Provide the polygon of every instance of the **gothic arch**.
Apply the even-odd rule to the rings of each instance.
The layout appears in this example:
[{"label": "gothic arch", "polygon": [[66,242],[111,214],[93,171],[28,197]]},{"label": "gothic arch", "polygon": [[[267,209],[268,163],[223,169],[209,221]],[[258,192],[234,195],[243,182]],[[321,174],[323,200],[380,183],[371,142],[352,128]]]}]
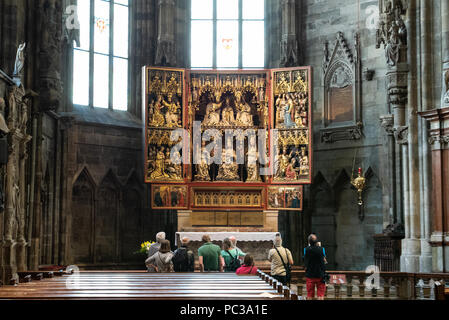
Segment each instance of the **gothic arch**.
[{"label": "gothic arch", "polygon": [[334,211],[338,211],[341,204],[341,194],[344,190],[348,189],[352,189],[351,183],[351,179],[349,175],[345,169],[342,169],[338,174],[333,185],[333,189],[335,197],[334,206]]},{"label": "gothic arch", "polygon": [[94,189],[94,191],[97,185],[97,184],[95,180],[91,174],[87,166],[83,166],[85,167],[80,168],[76,174],[75,174],[72,182],[72,186],[76,185],[75,184],[79,179],[82,175],[87,179]]},{"label": "gothic arch", "polygon": [[123,198],[121,204],[119,234],[121,235],[120,246],[120,258],[121,262],[136,262],[141,258],[137,255],[133,254],[144,239],[142,239],[143,231],[143,216],[142,218],[143,199],[142,184],[134,169],[133,169],[128,176],[123,192]]},{"label": "gothic arch", "polygon": [[94,233],[95,235],[95,249],[94,251],[95,263],[111,263],[117,261],[118,253],[119,234],[118,230],[119,222],[119,209],[121,192],[121,183],[111,169],[109,170],[99,184],[97,191],[97,200],[96,204]]},{"label": "gothic arch", "polygon": [[86,167],[80,171],[74,183],[72,189],[72,200],[70,226],[70,240],[69,244],[70,260],[74,263],[89,263],[93,262],[93,250],[94,240],[93,235],[94,207],[95,184]]},{"label": "gothic arch", "polygon": [[42,182],[41,194],[42,216],[41,223],[40,246],[40,264],[51,264],[52,237],[53,217],[53,212],[51,204],[51,179],[50,174],[49,163],[47,163],[45,171]]},{"label": "gothic arch", "polygon": [[312,226],[313,226],[311,231],[316,233],[325,246],[326,247],[327,259],[329,263],[329,267],[333,268],[335,261],[335,227],[336,229],[335,220],[335,215],[333,209],[334,199],[332,187],[325,178],[322,172],[318,172],[314,179],[311,189]]},{"label": "gothic arch", "polygon": [[366,237],[368,259],[374,264],[374,235],[382,233],[383,227],[383,213],[382,190],[382,186],[380,180],[374,170],[370,167],[365,174],[367,180],[366,184],[366,188],[363,195],[364,205],[363,209],[364,211],[364,228],[367,239]]},{"label": "gothic arch", "polygon": [[335,236],[336,242],[336,249],[335,253],[336,265],[336,270],[353,270],[355,265],[356,267],[365,260],[363,255],[366,245],[362,227],[362,222],[359,220],[357,194],[351,184],[351,179],[347,172],[343,168],[338,175],[335,181],[333,188],[335,192],[336,228]]}]

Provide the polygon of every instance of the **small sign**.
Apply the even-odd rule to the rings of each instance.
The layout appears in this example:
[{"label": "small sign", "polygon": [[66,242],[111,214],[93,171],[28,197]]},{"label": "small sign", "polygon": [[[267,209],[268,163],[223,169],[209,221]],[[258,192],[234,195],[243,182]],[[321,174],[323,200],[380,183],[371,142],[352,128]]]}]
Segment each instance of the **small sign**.
[{"label": "small sign", "polygon": [[342,274],[333,274],[331,275],[330,276],[330,283],[333,284],[346,284],[346,275]]}]

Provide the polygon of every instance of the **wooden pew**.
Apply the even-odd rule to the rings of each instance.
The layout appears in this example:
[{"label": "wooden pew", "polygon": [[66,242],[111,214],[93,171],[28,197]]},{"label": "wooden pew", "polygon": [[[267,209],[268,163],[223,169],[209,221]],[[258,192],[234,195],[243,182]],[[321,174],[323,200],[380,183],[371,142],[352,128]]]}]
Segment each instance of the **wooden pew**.
[{"label": "wooden pew", "polygon": [[23,283],[18,286],[0,288],[0,299],[133,299],[218,300],[279,300],[290,296],[290,291],[282,286],[277,285],[273,288],[258,276],[240,277],[234,274],[218,273],[203,274],[199,273],[184,274],[180,273],[160,274],[152,274],[144,272],[79,272],[81,273],[62,277],[47,278],[41,281],[29,283]]}]

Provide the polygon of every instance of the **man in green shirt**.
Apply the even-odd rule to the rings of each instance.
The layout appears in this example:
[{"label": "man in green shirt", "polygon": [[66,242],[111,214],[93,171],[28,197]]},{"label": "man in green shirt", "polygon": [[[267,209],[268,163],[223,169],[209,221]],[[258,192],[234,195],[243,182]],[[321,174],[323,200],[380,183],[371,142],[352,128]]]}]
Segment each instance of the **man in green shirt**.
[{"label": "man in green shirt", "polygon": [[224,264],[223,258],[221,255],[221,250],[219,246],[212,243],[209,235],[203,235],[202,239],[204,243],[198,250],[199,264],[201,272],[209,271],[216,272],[218,271],[223,272],[223,268]]}]

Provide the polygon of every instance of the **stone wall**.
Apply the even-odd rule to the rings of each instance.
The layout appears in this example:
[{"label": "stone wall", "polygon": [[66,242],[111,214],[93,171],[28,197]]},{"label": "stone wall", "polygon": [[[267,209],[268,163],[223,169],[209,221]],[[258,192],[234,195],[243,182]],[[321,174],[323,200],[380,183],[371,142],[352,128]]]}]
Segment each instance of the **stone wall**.
[{"label": "stone wall", "polygon": [[[375,49],[376,37],[375,29],[371,30],[366,27],[367,19],[366,8],[370,6],[377,7],[379,1],[324,1],[308,0],[303,6],[303,41],[300,46],[304,48],[304,65],[310,65],[313,69],[313,115],[314,137],[314,182],[312,186],[309,208],[305,214],[312,216],[311,231],[316,232],[327,249],[329,265],[330,269],[361,270],[374,263],[373,253],[374,253],[373,235],[382,232],[383,226],[384,207],[382,203],[382,193],[384,177],[382,170],[385,155],[382,146],[382,133],[378,118],[387,112],[385,73],[386,69],[383,51]],[[331,53],[337,37],[337,32],[342,32],[349,46],[354,54],[354,36],[357,31],[360,35],[361,53],[361,67],[376,70],[373,81],[362,80],[362,99],[361,104],[363,127],[363,137],[358,140],[349,140],[327,143],[321,142],[321,130],[323,126],[324,95],[323,74],[324,44],[329,41],[329,49]],[[355,155],[357,168],[362,167],[365,173],[370,172],[368,187],[365,193],[365,219],[359,220],[357,194],[350,184],[351,172]]]}]

